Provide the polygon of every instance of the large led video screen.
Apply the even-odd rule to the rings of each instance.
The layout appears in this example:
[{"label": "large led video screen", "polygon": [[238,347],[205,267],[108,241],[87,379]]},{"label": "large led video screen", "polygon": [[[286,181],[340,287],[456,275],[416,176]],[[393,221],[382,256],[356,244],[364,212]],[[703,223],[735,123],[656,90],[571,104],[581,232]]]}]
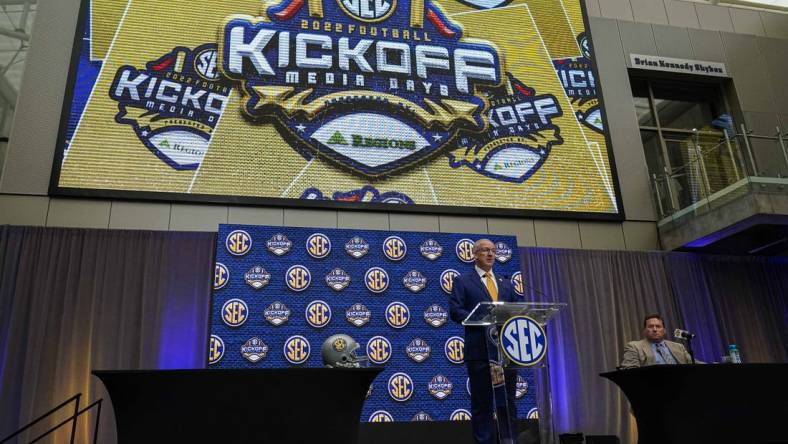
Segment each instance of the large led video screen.
[{"label": "large led video screen", "polygon": [[622,216],[592,48],[580,0],[227,0],[83,0],[51,189],[53,194],[144,197],[156,199],[193,200],[461,212],[618,218]]}]

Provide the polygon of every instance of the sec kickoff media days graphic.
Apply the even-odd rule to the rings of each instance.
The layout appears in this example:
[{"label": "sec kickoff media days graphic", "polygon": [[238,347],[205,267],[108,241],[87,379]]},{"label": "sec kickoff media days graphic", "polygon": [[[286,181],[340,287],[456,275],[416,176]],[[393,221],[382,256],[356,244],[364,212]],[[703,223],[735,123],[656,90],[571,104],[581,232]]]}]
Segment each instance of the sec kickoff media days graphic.
[{"label": "sec kickoff media days graphic", "polygon": [[[617,218],[620,213],[591,43],[585,28],[581,0],[282,0],[265,3],[258,0],[173,0],[168,2],[107,0],[83,0],[83,38],[77,39],[56,164],[53,192],[67,194],[85,190],[109,196],[126,192],[175,193],[183,198],[298,199],[344,203],[419,205],[580,213]],[[467,189],[484,189],[486,193],[467,193]]]},{"label": "sec kickoff media days graphic", "polygon": [[[372,384],[360,419],[364,421],[468,420],[470,408],[463,327],[449,319],[449,295],[454,277],[462,273],[473,272],[473,263],[465,263],[466,250],[454,248],[482,235],[408,232],[395,234],[386,231],[221,225],[218,234],[209,344],[205,344],[209,368],[252,368],[323,367],[319,350],[326,338],[339,333],[350,335],[360,346],[359,353],[368,357],[370,365],[385,368]],[[533,371],[518,368],[518,412],[522,419],[536,404]],[[529,357],[522,352],[522,344],[536,334],[529,325],[517,325],[503,337],[517,359],[534,359],[536,349],[528,347]],[[496,274],[506,280],[520,273],[519,255],[513,253],[508,260],[495,266]],[[517,250],[515,237],[494,235],[492,240]]]}]

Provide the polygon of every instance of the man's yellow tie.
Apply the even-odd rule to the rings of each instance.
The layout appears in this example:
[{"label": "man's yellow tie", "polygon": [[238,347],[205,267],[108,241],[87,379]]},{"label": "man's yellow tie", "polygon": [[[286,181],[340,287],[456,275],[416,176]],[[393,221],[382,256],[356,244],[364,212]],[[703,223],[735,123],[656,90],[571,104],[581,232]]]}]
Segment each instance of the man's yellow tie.
[{"label": "man's yellow tie", "polygon": [[492,301],[497,301],[498,299],[498,292],[494,282],[493,281],[492,277],[489,273],[485,273],[484,275],[486,286],[490,295],[492,299]]}]

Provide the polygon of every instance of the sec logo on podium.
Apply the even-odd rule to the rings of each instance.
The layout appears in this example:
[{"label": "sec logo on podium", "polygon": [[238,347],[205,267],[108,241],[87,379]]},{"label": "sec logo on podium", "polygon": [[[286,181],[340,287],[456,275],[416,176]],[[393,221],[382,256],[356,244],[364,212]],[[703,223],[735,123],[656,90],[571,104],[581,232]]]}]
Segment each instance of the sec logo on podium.
[{"label": "sec logo on podium", "polygon": [[527,316],[514,316],[505,322],[501,329],[501,348],[506,357],[516,364],[522,366],[529,367],[538,364],[546,355],[547,348],[546,335],[545,331],[541,325],[533,319]]}]

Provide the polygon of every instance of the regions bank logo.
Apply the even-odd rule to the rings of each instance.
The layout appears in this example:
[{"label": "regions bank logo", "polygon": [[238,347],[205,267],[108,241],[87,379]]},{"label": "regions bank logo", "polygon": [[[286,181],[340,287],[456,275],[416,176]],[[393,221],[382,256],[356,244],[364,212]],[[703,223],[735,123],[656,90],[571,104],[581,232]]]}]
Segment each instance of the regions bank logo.
[{"label": "regions bank logo", "polygon": [[176,170],[196,170],[208,149],[213,132],[229,99],[231,84],[221,77],[218,68],[218,52],[215,44],[205,44],[193,49],[178,46],[158,59],[150,61],[141,69],[131,66],[122,66],[116,73],[108,94],[118,104],[118,112],[115,118],[117,123],[129,125],[142,143],[161,160]]},{"label": "regions bank logo", "polygon": [[451,168],[467,167],[480,174],[503,182],[522,183],[532,176],[545,162],[553,146],[564,143],[560,133],[560,128],[553,123],[553,119],[562,116],[562,111],[557,100],[552,94],[538,94],[508,73],[506,85],[492,89],[487,93],[491,103],[487,115],[490,125],[488,130],[479,134],[461,137],[457,148],[448,153]]},{"label": "regions bank logo", "polygon": [[374,179],[411,168],[440,154],[450,147],[461,134],[484,130],[487,124],[484,114],[489,102],[480,89],[499,85],[502,81],[502,57],[492,42],[464,39],[462,28],[453,22],[430,0],[384,0],[368,1],[346,0],[283,0],[264,9],[261,17],[233,15],[225,21],[220,38],[221,70],[226,77],[240,83],[243,113],[254,122],[275,121],[291,139],[294,147],[300,147],[366,179]]}]

